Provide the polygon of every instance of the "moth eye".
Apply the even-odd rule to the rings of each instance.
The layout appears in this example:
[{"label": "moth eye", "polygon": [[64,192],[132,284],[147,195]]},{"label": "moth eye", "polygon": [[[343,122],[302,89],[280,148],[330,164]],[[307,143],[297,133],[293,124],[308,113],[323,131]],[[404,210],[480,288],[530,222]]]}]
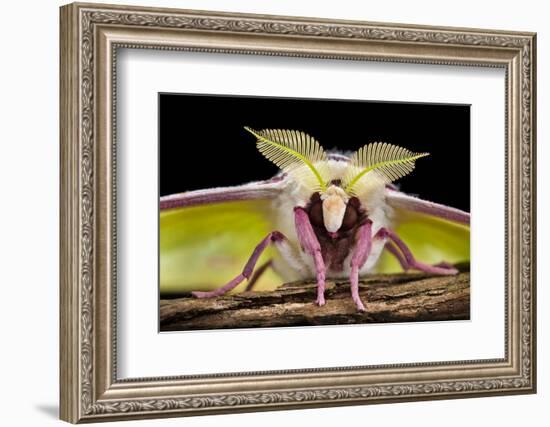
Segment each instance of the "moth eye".
[{"label": "moth eye", "polygon": [[349,230],[354,227],[357,223],[359,215],[358,214],[357,210],[353,204],[348,204],[345,212],[340,230],[345,231]]},{"label": "moth eye", "polygon": [[314,202],[311,206],[311,208],[309,214],[310,220],[313,225],[317,227],[323,227],[324,225],[323,217],[322,202],[319,200],[318,202]]}]

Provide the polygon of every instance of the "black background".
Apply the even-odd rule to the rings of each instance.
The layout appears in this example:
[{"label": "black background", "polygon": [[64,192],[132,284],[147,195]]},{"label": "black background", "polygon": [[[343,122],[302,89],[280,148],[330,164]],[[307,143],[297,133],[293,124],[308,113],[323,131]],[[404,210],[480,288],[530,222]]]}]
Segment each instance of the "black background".
[{"label": "black background", "polygon": [[175,94],[161,93],[159,97],[159,132],[160,196],[190,190],[241,184],[271,178],[279,169],[257,151],[254,137],[242,128],[248,126],[254,129],[275,128],[302,130],[317,139],[326,151],[354,151],[367,143],[379,141],[398,145],[416,152],[429,152],[430,156],[418,160],[414,172],[396,182],[402,191],[430,200],[469,211],[470,207],[470,107],[466,105],[333,100]]}]

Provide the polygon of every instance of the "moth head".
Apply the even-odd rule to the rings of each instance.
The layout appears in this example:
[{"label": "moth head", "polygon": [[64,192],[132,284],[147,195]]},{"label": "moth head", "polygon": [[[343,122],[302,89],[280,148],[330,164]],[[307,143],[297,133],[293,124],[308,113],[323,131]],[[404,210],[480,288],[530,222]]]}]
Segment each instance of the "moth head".
[{"label": "moth head", "polygon": [[378,142],[365,145],[352,155],[343,175],[336,177],[332,176],[324,150],[314,138],[301,131],[277,129],[266,129],[258,131],[245,127],[245,129],[256,137],[259,151],[282,170],[292,176],[294,180],[313,194],[319,193],[322,204],[323,223],[328,233],[335,233],[341,228],[346,212],[346,206],[351,198],[356,198],[363,202],[374,191],[383,189],[385,185],[412,172],[417,159],[428,155],[428,153],[415,153],[407,149],[390,144]]}]

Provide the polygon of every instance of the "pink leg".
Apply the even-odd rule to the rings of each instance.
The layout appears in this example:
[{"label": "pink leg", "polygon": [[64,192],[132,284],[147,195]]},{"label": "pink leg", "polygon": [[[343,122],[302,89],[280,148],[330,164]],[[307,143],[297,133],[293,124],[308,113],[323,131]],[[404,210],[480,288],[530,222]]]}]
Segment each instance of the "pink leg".
[{"label": "pink leg", "polygon": [[[382,228],[377,234],[377,236],[388,236],[397,247],[392,247],[392,244],[386,246],[392,254],[396,256],[405,270],[412,268],[425,272],[433,274],[446,275],[454,275],[458,273],[458,270],[446,263],[442,263],[434,266],[417,261],[408,247],[399,237],[394,231]],[[402,257],[396,254],[397,248],[402,252]]]},{"label": "pink leg", "polygon": [[350,278],[352,298],[359,311],[365,311],[365,308],[359,296],[358,288],[359,274],[359,269],[366,263],[372,247],[372,222],[369,220],[358,229],[357,236],[357,240],[351,261],[351,269]]},{"label": "pink leg", "polygon": [[409,265],[406,260],[402,254],[398,249],[393,242],[389,241],[385,244],[385,248],[393,255],[394,255],[399,262],[401,266],[405,271],[409,269]]},{"label": "pink leg", "polygon": [[258,280],[267,269],[272,266],[273,262],[274,261],[270,259],[255,270],[254,273],[247,284],[245,291],[251,291],[254,287]]},{"label": "pink leg", "polygon": [[312,256],[314,260],[317,278],[317,299],[316,301],[319,306],[323,306],[325,303],[324,293],[325,289],[325,280],[326,270],[319,242],[311,225],[307,212],[303,208],[297,207],[294,210],[296,231],[303,250]]},{"label": "pink leg", "polygon": [[225,285],[212,291],[205,292],[201,291],[196,291],[192,292],[192,295],[198,298],[208,298],[222,295],[234,288],[246,279],[249,279],[253,272],[256,263],[264,250],[271,242],[275,243],[286,238],[282,233],[275,231],[268,234],[256,247],[241,273]]}]

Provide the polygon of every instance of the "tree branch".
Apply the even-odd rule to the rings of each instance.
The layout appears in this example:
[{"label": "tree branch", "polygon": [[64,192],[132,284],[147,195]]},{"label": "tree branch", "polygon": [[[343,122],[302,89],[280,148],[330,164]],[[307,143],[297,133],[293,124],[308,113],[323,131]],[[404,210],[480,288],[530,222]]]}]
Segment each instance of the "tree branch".
[{"label": "tree branch", "polygon": [[326,306],[320,307],[314,303],[316,296],[316,284],[310,281],[289,283],[271,292],[246,292],[209,299],[199,299],[189,296],[173,299],[161,299],[160,304],[160,315],[161,331],[264,327],[348,324],[449,320],[468,320],[470,315],[470,281],[469,266],[461,265],[459,274],[454,276],[431,276],[421,273],[409,273],[368,276],[360,281],[360,294],[366,308],[366,312],[358,312],[351,298],[349,281],[327,281],[326,298]]}]

